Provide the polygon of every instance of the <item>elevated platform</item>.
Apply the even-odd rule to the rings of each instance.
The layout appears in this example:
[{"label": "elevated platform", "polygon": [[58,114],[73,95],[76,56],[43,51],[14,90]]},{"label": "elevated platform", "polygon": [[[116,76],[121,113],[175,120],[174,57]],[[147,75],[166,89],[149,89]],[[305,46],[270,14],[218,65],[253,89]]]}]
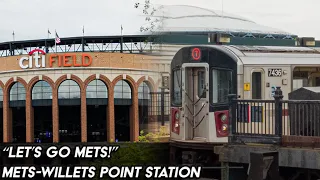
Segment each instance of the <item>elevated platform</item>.
[{"label": "elevated platform", "polygon": [[279,167],[289,167],[296,168],[313,169],[320,170],[320,149],[305,148],[281,147],[273,145],[248,144],[247,144],[245,145],[230,145],[218,146],[214,147],[214,152],[219,155],[219,161],[223,163],[233,163],[250,164],[250,152],[266,152],[275,151],[279,152]]}]

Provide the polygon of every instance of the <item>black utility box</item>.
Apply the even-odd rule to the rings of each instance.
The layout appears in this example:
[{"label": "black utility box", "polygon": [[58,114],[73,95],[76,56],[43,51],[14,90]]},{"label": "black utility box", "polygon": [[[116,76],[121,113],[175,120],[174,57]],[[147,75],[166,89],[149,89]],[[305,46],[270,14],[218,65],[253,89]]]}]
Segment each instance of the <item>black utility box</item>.
[{"label": "black utility box", "polygon": [[[290,121],[290,135],[313,136],[319,136],[320,134],[320,87],[302,87],[288,94],[289,100],[288,104],[286,103],[283,104],[283,109],[288,107],[288,112],[289,116],[288,120]],[[289,101],[293,99],[295,101]],[[287,118],[283,118],[284,121]],[[286,126],[285,129],[289,129]]]}]

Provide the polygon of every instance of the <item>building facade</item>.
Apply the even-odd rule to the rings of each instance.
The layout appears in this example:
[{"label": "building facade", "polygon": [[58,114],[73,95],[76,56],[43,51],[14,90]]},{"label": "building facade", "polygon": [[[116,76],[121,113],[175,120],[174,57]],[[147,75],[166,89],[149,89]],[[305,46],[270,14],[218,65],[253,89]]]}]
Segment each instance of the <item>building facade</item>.
[{"label": "building facade", "polygon": [[71,52],[47,53],[39,49],[35,49],[24,55],[0,57],[1,62],[0,71],[0,79],[2,108],[1,131],[3,142],[77,142],[100,141],[137,141],[141,127],[148,129],[148,123],[143,122],[143,117],[147,122],[150,116],[157,113],[157,96],[151,93],[161,88],[162,72],[168,71],[165,65],[152,62],[152,56],[137,54],[101,52]]}]

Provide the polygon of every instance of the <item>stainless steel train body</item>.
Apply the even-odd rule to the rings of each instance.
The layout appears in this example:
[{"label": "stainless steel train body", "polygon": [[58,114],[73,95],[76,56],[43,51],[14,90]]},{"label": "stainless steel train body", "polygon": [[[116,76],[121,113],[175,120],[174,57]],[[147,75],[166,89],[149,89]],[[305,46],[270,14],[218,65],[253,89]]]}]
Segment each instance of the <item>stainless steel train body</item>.
[{"label": "stainless steel train body", "polygon": [[171,143],[187,144],[191,146],[195,144],[217,144],[226,143],[228,139],[228,94],[236,94],[242,99],[273,99],[273,94],[276,86],[280,86],[283,92],[284,99],[288,99],[288,93],[297,88],[306,87],[320,86],[320,48],[294,47],[231,46],[211,45],[200,45],[198,46],[192,46],[182,47],[175,54],[171,63],[171,85],[170,89],[171,93],[171,132],[170,139]]}]

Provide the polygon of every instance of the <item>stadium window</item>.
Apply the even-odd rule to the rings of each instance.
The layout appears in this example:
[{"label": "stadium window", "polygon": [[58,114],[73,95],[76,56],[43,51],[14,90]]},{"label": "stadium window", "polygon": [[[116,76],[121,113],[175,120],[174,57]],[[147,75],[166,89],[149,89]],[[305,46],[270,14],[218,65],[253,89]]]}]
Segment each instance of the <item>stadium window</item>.
[{"label": "stadium window", "polygon": [[86,94],[86,98],[108,98],[108,92],[107,87],[103,81],[99,80],[94,80],[90,82],[87,87]]},{"label": "stadium window", "polygon": [[0,88],[0,102],[4,101],[3,100],[3,90],[4,89]]},{"label": "stadium window", "polygon": [[262,83],[261,85],[262,79],[262,73],[260,72],[253,72],[252,75],[252,99],[262,99],[262,89],[261,87]]},{"label": "stadium window", "polygon": [[48,99],[52,99],[52,90],[50,85],[45,81],[39,81],[33,86],[32,93],[32,100]]},{"label": "stadium window", "polygon": [[60,84],[58,92],[58,98],[61,99],[75,99],[80,98],[80,88],[78,84],[75,81],[71,80],[66,80]]},{"label": "stadium window", "polygon": [[138,99],[150,99],[150,90],[146,82],[143,82],[138,88]]},{"label": "stadium window", "polygon": [[123,80],[118,81],[114,88],[114,98],[125,99],[131,99],[131,88],[127,82]]},{"label": "stadium window", "polygon": [[26,91],[24,87],[21,83],[18,82],[16,83],[11,87],[10,92],[10,101],[12,101],[25,100],[26,98]]}]

